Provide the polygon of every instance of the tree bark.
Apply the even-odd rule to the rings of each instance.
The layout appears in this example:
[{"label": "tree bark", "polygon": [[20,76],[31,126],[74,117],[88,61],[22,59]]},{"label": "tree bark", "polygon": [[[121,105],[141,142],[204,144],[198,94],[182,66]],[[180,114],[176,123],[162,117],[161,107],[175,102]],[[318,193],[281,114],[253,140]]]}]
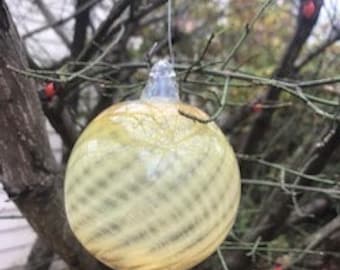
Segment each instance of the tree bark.
[{"label": "tree bark", "polygon": [[38,238],[35,242],[30,253],[28,257],[26,266],[25,266],[24,270],[44,270],[49,269],[49,268],[53,262],[54,256],[54,252],[50,247],[46,245],[45,241],[40,238]]},{"label": "tree bark", "polygon": [[27,61],[24,50],[4,0],[0,0],[0,131],[0,179],[5,190],[41,238],[73,268],[85,270],[100,269],[109,269],[99,263],[84,250],[75,238],[68,225],[64,211],[63,198],[63,172],[57,165],[50,147],[45,126],[45,120],[34,82],[30,79],[20,76],[9,69],[9,65],[21,69],[27,68]]}]

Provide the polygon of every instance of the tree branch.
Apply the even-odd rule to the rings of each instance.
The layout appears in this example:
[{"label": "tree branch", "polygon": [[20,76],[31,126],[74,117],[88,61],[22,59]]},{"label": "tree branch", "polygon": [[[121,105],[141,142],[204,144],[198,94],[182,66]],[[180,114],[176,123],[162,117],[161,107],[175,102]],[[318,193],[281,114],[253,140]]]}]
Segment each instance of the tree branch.
[{"label": "tree branch", "polygon": [[[288,228],[290,226],[298,224],[304,221],[305,220],[312,219],[310,218],[314,219],[317,217],[321,216],[330,208],[332,204],[330,199],[324,196],[325,197],[318,197],[307,203],[307,204],[303,205],[299,211],[294,210],[287,219],[284,226]],[[304,214],[302,216],[300,212],[300,211]]]},{"label": "tree branch", "polygon": [[[130,16],[129,18],[123,20],[109,31],[106,35],[112,37],[116,34],[119,27],[125,27],[126,30],[121,39],[119,46],[120,49],[115,52],[111,56],[114,60],[110,61],[116,61],[123,60],[124,56],[126,56],[126,47],[125,45],[129,38],[133,33],[137,31],[139,24],[139,22],[143,17],[151,12],[158,7],[166,2],[166,0],[157,0],[151,2],[146,6],[141,8],[137,11],[133,11],[133,21]],[[112,104],[112,96],[101,96],[98,101],[92,112],[91,111],[88,118],[90,121],[94,117],[100,112],[107,107]],[[132,76],[135,70],[130,70],[125,72],[121,72],[119,76],[119,81],[125,81]],[[107,40],[103,39],[102,42],[107,42]],[[114,78],[114,74],[110,77]]]},{"label": "tree branch", "polygon": [[[306,0],[300,0],[299,14],[298,14],[296,30],[294,36],[290,42],[286,50],[279,66],[274,73],[274,78],[287,78],[292,76],[294,64],[302,48],[307,40],[317,21],[323,2],[322,0],[314,0],[316,7],[315,15],[311,18],[306,18],[303,13],[303,6]],[[264,110],[256,116],[256,117],[242,147],[244,153],[252,154],[256,152],[258,147],[270,125],[271,119],[274,111]],[[271,86],[267,91],[267,92],[261,100],[264,102],[276,102],[278,99],[281,91],[275,87]],[[243,172],[245,177],[249,177],[250,175],[251,169]]]},{"label": "tree branch", "polygon": [[26,266],[25,265],[25,270],[47,270],[53,262],[54,256],[54,251],[47,245],[45,241],[40,238],[38,238],[35,242],[29,255]]},{"label": "tree branch", "polygon": [[[268,197],[269,198],[264,200],[259,213],[255,218],[251,230],[247,231],[242,240],[245,242],[254,242],[259,236],[264,241],[270,241],[278,234],[285,225],[286,221],[290,214],[290,208],[291,194],[286,193],[280,189],[274,189]],[[323,170],[326,165],[328,160],[333,152],[339,147],[340,143],[339,137],[340,135],[340,124],[338,124],[330,128],[315,145],[315,146],[306,157],[306,160],[301,173],[305,174],[314,175],[318,174]],[[236,251],[238,252],[231,253],[229,257],[231,264],[231,269],[235,270],[248,269],[250,258],[246,256],[245,252],[241,251]],[[298,177],[301,183],[310,186],[311,182],[302,177]]]},{"label": "tree branch", "polygon": [[73,268],[86,270],[107,269],[86,252],[74,237],[67,223],[63,203],[63,175],[56,163],[49,145],[44,118],[36,90],[36,85],[32,80],[22,77],[17,77],[7,66],[12,65],[18,68],[26,68],[27,64],[24,51],[4,0],[0,0],[0,9],[3,16],[0,20],[9,22],[8,27],[0,28],[0,86],[1,95],[0,108],[0,178],[5,190],[9,196],[16,204],[22,213],[41,238]]},{"label": "tree branch", "polygon": [[302,68],[315,58],[340,39],[340,30],[338,34],[337,32],[333,37],[328,39],[322,44],[314,50],[311,52],[301,60],[294,66],[294,70],[295,72],[299,72]]},{"label": "tree branch", "polygon": [[296,258],[294,259],[290,265],[291,266],[303,260],[307,253],[307,251],[311,250],[318,246],[324,241],[333,233],[336,231],[340,230],[340,215],[333,219],[314,233],[305,240],[304,244],[305,248],[303,252]]},{"label": "tree branch", "polygon": [[84,5],[80,8],[70,15],[66,17],[59,20],[54,21],[53,23],[42,26],[36,29],[29,32],[22,36],[23,39],[26,39],[32,36],[48,29],[60,26],[65,23],[71,20],[76,16],[81,13],[90,8],[102,0],[89,0],[89,2],[85,5]]},{"label": "tree branch", "polygon": [[[37,5],[41,12],[44,16],[46,20],[49,25],[52,25],[57,21],[53,14],[45,4],[43,1],[44,0],[36,0],[33,2]],[[56,33],[60,38],[67,48],[69,48],[71,47],[71,43],[61,27],[59,26],[52,26],[52,27]]]},{"label": "tree branch", "polygon": [[52,126],[55,130],[60,136],[62,140],[64,145],[69,149],[71,149],[77,138],[79,134],[74,123],[72,122],[72,118],[66,106],[63,106],[59,99],[53,102],[44,102],[43,105],[44,112]]},{"label": "tree branch", "polygon": [[[71,47],[71,52],[72,58],[76,58],[83,49],[85,45],[87,36],[87,28],[90,22],[90,8],[88,8],[83,11],[75,16],[75,22],[73,40]],[[88,5],[90,2],[90,0],[77,0],[76,2],[75,11],[79,10],[82,6]]]},{"label": "tree branch", "polygon": [[97,51],[98,46],[101,46],[106,41],[109,36],[110,38],[117,33],[122,26],[128,28],[129,25],[134,24],[143,17],[148,14],[153,10],[157,8],[167,2],[167,0],[155,0],[151,1],[144,7],[140,8],[140,9],[136,15],[135,13],[132,21],[130,17],[123,20],[118,24],[112,27],[113,23],[124,11],[131,3],[131,0],[119,0],[113,8],[105,21],[101,24],[92,40],[84,49],[79,56],[77,61],[84,62],[88,61]]},{"label": "tree branch", "polygon": [[115,3],[109,14],[104,22],[102,22],[94,36],[87,46],[83,49],[83,51],[79,54],[78,61],[86,61],[90,60],[93,55],[94,54],[98,52],[98,46],[101,46],[106,37],[107,34],[116,19],[118,19],[127,7],[131,4],[131,0],[119,0],[119,1]]}]

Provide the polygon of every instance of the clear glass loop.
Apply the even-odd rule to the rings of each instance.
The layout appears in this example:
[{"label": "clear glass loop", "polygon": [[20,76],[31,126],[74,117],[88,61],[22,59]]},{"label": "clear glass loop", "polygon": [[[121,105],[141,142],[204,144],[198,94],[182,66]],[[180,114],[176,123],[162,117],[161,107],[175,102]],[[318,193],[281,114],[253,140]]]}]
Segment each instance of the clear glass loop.
[{"label": "clear glass loop", "polygon": [[169,63],[167,59],[162,59],[153,66],[149,75],[149,79],[146,86],[142,92],[141,99],[146,99],[161,98],[168,99],[176,101],[179,101],[179,94],[178,87],[176,81],[176,75],[173,66]]}]

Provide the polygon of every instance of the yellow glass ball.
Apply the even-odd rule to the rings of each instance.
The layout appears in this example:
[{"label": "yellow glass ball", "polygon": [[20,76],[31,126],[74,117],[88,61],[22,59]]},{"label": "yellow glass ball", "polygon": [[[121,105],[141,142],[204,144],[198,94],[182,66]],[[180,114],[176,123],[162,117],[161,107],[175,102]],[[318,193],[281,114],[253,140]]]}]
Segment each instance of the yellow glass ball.
[{"label": "yellow glass ball", "polygon": [[111,106],[90,123],[78,140],[71,154],[66,173],[65,188],[65,205],[68,220],[72,230],[85,248],[100,261],[114,269],[123,270],[188,270],[212,254],[225,238],[234,223],[240,199],[240,175],[234,152],[223,134],[215,123],[204,124],[184,116],[179,111],[205,120],[208,116],[198,108],[171,100],[153,99],[121,103]]}]

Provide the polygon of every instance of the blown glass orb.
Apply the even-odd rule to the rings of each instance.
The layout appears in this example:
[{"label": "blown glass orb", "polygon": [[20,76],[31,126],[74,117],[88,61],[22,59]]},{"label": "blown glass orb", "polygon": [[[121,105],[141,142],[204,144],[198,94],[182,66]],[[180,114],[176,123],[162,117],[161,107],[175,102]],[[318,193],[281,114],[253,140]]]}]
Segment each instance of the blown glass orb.
[{"label": "blown glass orb", "polygon": [[165,61],[161,61],[153,67],[148,84],[139,100],[121,103],[111,106],[92,121],[80,136],[71,154],[67,168],[65,184],[65,202],[67,217],[72,230],[84,247],[95,257],[108,266],[118,270],[188,270],[212,254],[225,238],[234,222],[240,200],[240,178],[238,165],[233,150],[223,134],[215,123],[201,123],[183,115],[180,111],[199,119],[208,119],[207,115],[198,108],[179,102],[174,72],[170,64]]}]

